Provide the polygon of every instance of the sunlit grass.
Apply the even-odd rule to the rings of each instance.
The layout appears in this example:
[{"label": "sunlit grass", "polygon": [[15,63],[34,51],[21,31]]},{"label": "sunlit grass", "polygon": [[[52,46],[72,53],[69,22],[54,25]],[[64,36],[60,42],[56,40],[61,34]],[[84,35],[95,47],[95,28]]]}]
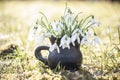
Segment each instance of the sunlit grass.
[{"label": "sunlit grass", "polygon": [[[116,78],[120,79],[120,73],[119,75],[120,69],[120,38],[119,40],[120,32],[120,16],[120,12],[119,8],[120,6],[118,3],[100,2],[99,3],[95,2],[68,2],[68,6],[76,13],[80,12],[84,12],[83,16],[84,15],[94,14],[95,18],[95,19],[99,20],[101,23],[100,27],[96,28],[96,32],[98,36],[99,35],[103,42],[104,43],[98,47],[100,48],[96,48],[89,46],[85,46],[80,48],[83,54],[83,62],[82,69],[79,70],[80,73],[72,73],[68,71],[61,71],[57,72],[50,70],[47,66],[35,59],[34,54],[34,50],[37,46],[42,44],[35,43],[33,42],[29,42],[27,38],[29,30],[35,23],[36,17],[39,16],[38,13],[40,11],[44,12],[46,16],[47,16],[49,20],[58,20],[58,18],[60,18],[64,11],[65,6],[65,2],[57,2],[51,1],[53,2],[41,1],[30,1],[24,2],[14,1],[12,2],[0,2],[0,53],[4,50],[7,49],[10,44],[14,44],[18,45],[18,48],[14,50],[14,54],[12,53],[8,53],[8,55],[4,56],[0,54],[0,75],[0,79],[5,80],[18,80],[22,79],[23,80],[27,79],[32,80],[65,80],[70,79],[72,75],[77,75],[78,80],[81,79],[87,80],[89,79],[93,79],[93,77],[97,79],[100,78],[104,78],[109,80],[116,79]],[[82,17],[82,14],[81,16],[78,17]]]}]

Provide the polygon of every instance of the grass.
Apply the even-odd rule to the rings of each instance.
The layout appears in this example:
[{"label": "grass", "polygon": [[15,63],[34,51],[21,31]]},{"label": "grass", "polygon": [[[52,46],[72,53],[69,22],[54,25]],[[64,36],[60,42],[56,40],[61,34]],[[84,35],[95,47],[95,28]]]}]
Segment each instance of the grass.
[{"label": "grass", "polygon": [[[76,13],[80,11],[85,13],[84,15],[94,14],[95,15],[95,19],[98,19],[101,23],[100,27],[96,28],[96,32],[98,36],[99,35],[103,42],[104,43],[98,47],[100,48],[96,48],[91,46],[83,46],[80,48],[83,54],[83,61],[81,69],[79,71],[73,72],[62,70],[58,71],[58,72],[51,70],[47,66],[35,59],[34,52],[36,46],[41,45],[43,45],[34,42],[30,42],[27,40],[28,32],[29,34],[29,29],[33,26],[35,22],[36,14],[40,11],[44,12],[50,20],[58,19],[63,13],[65,6],[65,2],[56,2],[50,1],[52,2],[46,1],[47,2],[41,1],[20,1],[13,1],[7,2],[1,1],[0,4],[0,79],[3,80],[72,80],[70,79],[77,80],[119,80],[120,78],[120,37],[120,15],[119,7],[120,7],[119,3],[102,2],[96,3],[98,2],[68,2],[68,6]],[[14,51],[13,52],[9,52],[3,53],[2,52],[9,49]],[[12,49],[9,45],[14,45],[18,47],[14,49]]]}]

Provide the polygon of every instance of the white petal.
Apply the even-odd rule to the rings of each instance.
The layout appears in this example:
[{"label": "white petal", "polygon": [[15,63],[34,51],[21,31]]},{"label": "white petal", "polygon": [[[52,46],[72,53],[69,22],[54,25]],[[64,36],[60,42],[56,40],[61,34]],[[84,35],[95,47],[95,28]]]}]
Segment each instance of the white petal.
[{"label": "white petal", "polygon": [[63,49],[67,47],[68,48],[70,49],[70,45],[71,41],[70,37],[69,37],[66,35],[64,35],[61,40],[60,45],[60,47],[64,48]]},{"label": "white petal", "polygon": [[75,46],[75,42],[74,44],[75,40],[74,36],[71,37],[71,41],[73,45],[74,46]]},{"label": "white petal", "polygon": [[81,45],[85,44],[86,40],[85,36],[81,41]]},{"label": "white petal", "polygon": [[60,52],[60,50],[58,46],[57,45],[57,50],[59,54]]},{"label": "white petal", "polygon": [[87,25],[93,27],[97,26],[97,27],[101,24],[99,22],[94,20],[95,19],[91,19],[91,22]]},{"label": "white petal", "polygon": [[54,44],[50,46],[49,51],[51,51],[51,52],[57,48],[57,44],[55,42]]},{"label": "white petal", "polygon": [[86,44],[90,45],[91,43],[91,39],[90,41],[87,35],[86,36],[85,35],[81,41],[81,45]]},{"label": "white petal", "polygon": [[71,39],[69,38],[68,37],[67,44],[68,49],[70,49],[70,47]]},{"label": "white petal", "polygon": [[62,49],[63,49],[67,46],[64,45],[62,45]]},{"label": "white petal", "polygon": [[71,40],[71,41],[73,45],[74,47],[75,45],[75,43],[74,43],[77,37],[75,36],[77,35],[72,35]]},{"label": "white petal", "polygon": [[56,37],[57,37],[61,35],[63,30],[63,24],[60,22],[54,22],[52,23],[51,24],[52,28],[54,33],[52,34]]},{"label": "white petal", "polygon": [[28,36],[28,40],[33,41],[35,38],[36,30],[35,29],[31,29]]},{"label": "white petal", "polygon": [[57,49],[57,52],[60,53],[59,47],[58,47],[57,43],[54,43],[54,44],[50,46],[49,51],[51,51],[51,52],[56,49]]},{"label": "white petal", "polygon": [[67,48],[70,49],[70,45],[67,45]]},{"label": "white petal", "polygon": [[80,39],[81,38],[77,37],[77,41],[80,45]]},{"label": "white petal", "polygon": [[97,44],[101,44],[102,43],[101,39],[96,36],[94,36],[94,40]]},{"label": "white petal", "polygon": [[34,40],[34,36],[31,32],[28,36],[28,40],[31,41],[33,41]]},{"label": "white petal", "polygon": [[45,37],[44,34],[36,34],[35,36],[35,40],[40,43],[42,43],[43,42]]},{"label": "white petal", "polygon": [[67,25],[67,27],[70,27],[72,25],[74,18],[72,14],[68,13],[64,16],[65,21]]}]

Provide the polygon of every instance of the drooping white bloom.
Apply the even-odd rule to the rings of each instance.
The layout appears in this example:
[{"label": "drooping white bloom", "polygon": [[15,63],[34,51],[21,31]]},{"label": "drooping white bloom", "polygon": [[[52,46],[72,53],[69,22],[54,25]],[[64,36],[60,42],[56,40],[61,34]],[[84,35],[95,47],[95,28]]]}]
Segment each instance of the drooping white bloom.
[{"label": "drooping white bloom", "polygon": [[94,39],[96,43],[101,44],[102,42],[100,38],[96,36],[94,36]]},{"label": "drooping white bloom", "polygon": [[71,41],[73,45],[74,47],[75,45],[75,41],[77,40],[78,43],[80,43],[80,40],[79,35],[76,34],[71,37]]},{"label": "drooping white bloom", "polygon": [[81,44],[90,44],[91,42],[90,38],[92,34],[91,31],[87,31],[89,32],[86,32],[86,35],[82,37],[84,38],[81,40]]},{"label": "drooping white bloom", "polygon": [[51,23],[51,25],[55,34],[52,35],[56,37],[58,37],[56,36],[61,35],[63,28],[63,24],[60,22],[55,22]]},{"label": "drooping white bloom", "polygon": [[29,41],[33,41],[35,38],[35,33],[34,35],[35,31],[34,30],[30,30],[28,37],[28,38]]},{"label": "drooping white bloom", "polygon": [[95,35],[91,43],[91,44],[97,47],[98,46],[100,45],[98,44],[102,44],[102,40],[96,36]]},{"label": "drooping white bloom", "polygon": [[96,26],[98,27],[100,24],[97,20],[96,22],[94,18],[92,18],[88,24],[87,25],[87,26],[91,26],[92,28]]},{"label": "drooping white bloom", "polygon": [[78,29],[74,30],[74,32],[72,34],[71,41],[74,46],[75,46],[75,43],[74,43],[77,39],[77,41],[80,45],[80,36],[83,36],[84,35],[80,29]]},{"label": "drooping white bloom", "polygon": [[28,40],[33,41],[38,33],[39,33],[40,28],[38,27],[41,26],[37,24],[33,27],[32,27],[30,31],[28,36]]},{"label": "drooping white bloom", "polygon": [[92,45],[97,47],[98,45],[102,43],[102,40],[95,35],[90,31],[89,30],[86,34],[86,36],[84,36],[81,42],[81,44],[83,44]]},{"label": "drooping white bloom", "polygon": [[[74,19],[74,16],[72,14],[68,13],[64,16],[64,18],[65,22],[68,28],[72,26],[76,26],[74,24],[75,24]],[[73,23],[73,22],[74,22],[74,23]]]},{"label": "drooping white bloom", "polygon": [[83,36],[85,35],[83,33],[82,30],[78,29],[75,29],[72,34],[73,35],[77,34]]},{"label": "drooping white bloom", "polygon": [[40,43],[42,43],[44,41],[45,37],[45,35],[43,34],[36,34],[35,36],[35,40]]},{"label": "drooping white bloom", "polygon": [[56,49],[57,49],[58,53],[60,53],[59,47],[58,47],[57,43],[54,43],[54,44],[50,46],[49,51],[51,51],[51,52]]},{"label": "drooping white bloom", "polygon": [[60,42],[60,47],[64,48],[62,49],[66,48],[70,49],[70,45],[71,41],[70,37],[69,37],[65,34],[62,38]]},{"label": "drooping white bloom", "polygon": [[70,8],[67,7],[67,8],[64,13],[64,15],[69,14],[67,13],[72,13],[70,9]]},{"label": "drooping white bloom", "polygon": [[100,22],[99,21],[95,21],[94,19],[95,24],[94,25],[98,27],[100,24]]},{"label": "drooping white bloom", "polygon": [[81,41],[81,45],[88,43],[87,36],[84,36],[82,40]]}]

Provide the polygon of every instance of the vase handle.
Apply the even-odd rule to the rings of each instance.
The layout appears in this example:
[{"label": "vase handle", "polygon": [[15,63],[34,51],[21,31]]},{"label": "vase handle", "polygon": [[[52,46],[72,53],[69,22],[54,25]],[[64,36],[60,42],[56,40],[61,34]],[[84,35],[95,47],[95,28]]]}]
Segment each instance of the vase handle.
[{"label": "vase handle", "polygon": [[35,50],[35,56],[38,60],[42,61],[45,65],[48,65],[48,60],[41,55],[41,51],[44,50],[49,50],[49,47],[47,46],[38,46]]}]

